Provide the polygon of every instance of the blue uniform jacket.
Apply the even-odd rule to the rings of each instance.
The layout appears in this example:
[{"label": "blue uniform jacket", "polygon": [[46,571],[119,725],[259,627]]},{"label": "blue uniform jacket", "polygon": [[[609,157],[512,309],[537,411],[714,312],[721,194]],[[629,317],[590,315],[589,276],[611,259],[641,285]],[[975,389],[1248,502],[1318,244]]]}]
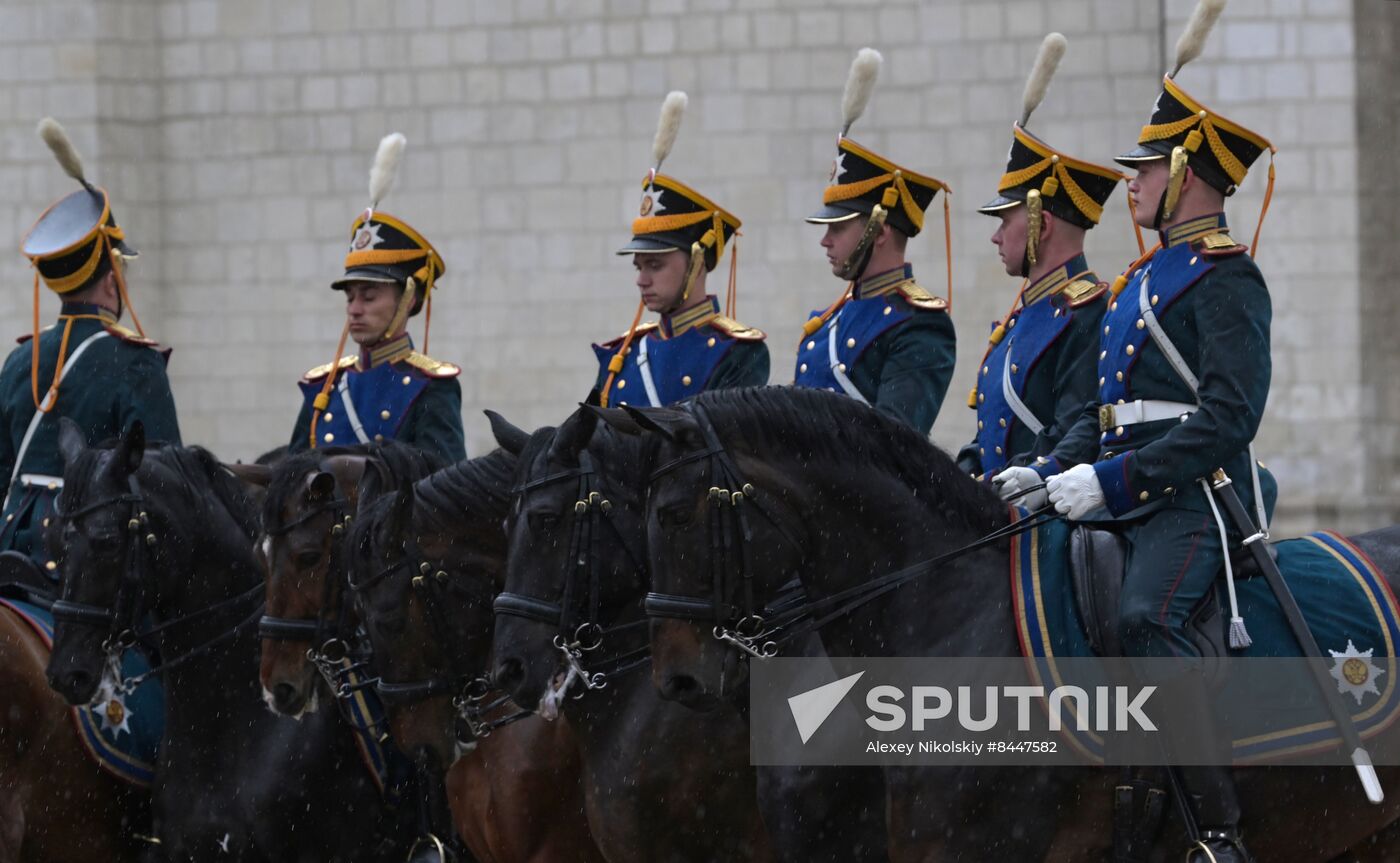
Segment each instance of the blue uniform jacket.
[{"label": "blue uniform jacket", "polygon": [[[611,406],[667,406],[707,390],[766,385],[769,375],[769,356],[764,333],[719,314],[719,301],[711,295],[705,303],[673,316],[664,317],[660,323],[639,328],[623,359],[623,368],[614,378],[608,399]],[[596,386],[600,391],[607,382],[609,361],[621,350],[625,336],[593,347],[599,366]]]},{"label": "blue uniform jacket", "polygon": [[[349,445],[394,439],[440,457],[447,464],[466,458],[461,412],[460,368],[450,363],[441,362],[414,351],[410,337],[406,334],[362,351],[360,356],[341,358],[330,394],[330,403],[316,420],[316,446]],[[309,370],[300,382],[304,402],[288,448],[291,453],[309,448],[314,399],[333,370],[329,363]]]},{"label": "blue uniform jacket", "polygon": [[[1095,396],[1099,322],[1107,306],[1107,285],[1098,280],[1081,253],[1037,280],[1022,292],[1022,307],[1007,318],[1003,338],[989,349],[978,371],[976,395],[977,437],[959,452],[958,461],[964,471],[990,478],[1006,466],[1024,466],[1040,456],[1049,454]],[[1013,410],[1007,392],[1008,388],[1042,427],[1036,431]]]},{"label": "blue uniform jacket", "polygon": [[[819,328],[802,339],[797,358],[794,385],[847,393],[836,373],[844,374],[865,402],[896,417],[926,436],[930,432],[951,380],[956,357],[954,328],[944,300],[929,294],[913,282],[912,267],[907,266],[863,280]],[[822,311],[814,311],[808,319],[821,317]]]}]

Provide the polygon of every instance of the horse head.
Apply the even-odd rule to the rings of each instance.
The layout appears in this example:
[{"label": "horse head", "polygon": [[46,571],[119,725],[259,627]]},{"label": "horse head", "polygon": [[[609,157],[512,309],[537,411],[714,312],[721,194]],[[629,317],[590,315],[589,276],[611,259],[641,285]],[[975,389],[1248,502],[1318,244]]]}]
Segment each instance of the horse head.
[{"label": "horse head", "polygon": [[296,717],[319,704],[315,657],[336,663],[345,656],[345,641],[355,623],[345,603],[345,566],[342,555],[344,533],[358,500],[359,487],[371,458],[366,452],[340,452],[328,455],[313,451],[285,460],[270,471],[263,506],[262,527],[254,549],[266,581],[266,609],[260,625],[261,647],[260,678],[266,703],[277,713]]},{"label": "horse head", "polygon": [[491,601],[503,576],[505,551],[501,526],[514,455],[499,449],[489,455],[459,463],[375,499],[365,499],[349,537],[351,556],[350,585],[372,646],[379,693],[388,711],[390,728],[397,745],[423,763],[446,769],[460,754],[458,712],[468,706],[471,684],[487,672],[491,625]]},{"label": "horse head", "polygon": [[[618,619],[631,611],[634,623],[642,625],[641,600],[645,590],[645,528],[642,516],[643,485],[637,472],[638,441],[612,433],[589,408],[581,408],[556,429],[543,429],[530,436],[516,470],[515,497],[506,525],[508,545],[506,587],[496,601],[495,680],[524,709],[537,709],[546,719],[556,718],[561,700],[573,689],[581,693],[605,682],[590,666],[616,652]],[[508,423],[493,415],[493,427],[500,438],[508,431]]]},{"label": "horse head", "polygon": [[704,710],[735,696],[747,678],[747,658],[762,648],[754,639],[764,631],[764,606],[799,568],[804,552],[804,523],[798,507],[809,491],[774,469],[771,458],[752,449],[744,437],[714,423],[704,410],[689,403],[679,408],[593,409],[604,422],[622,434],[640,436],[644,442],[647,550],[652,584],[645,605],[651,620],[652,678],[662,697]]},{"label": "horse head", "polygon": [[59,449],[64,461],[64,485],[45,536],[61,574],[61,597],[54,607],[55,639],[48,672],[51,685],[73,704],[87,703],[94,697],[110,662],[134,642],[147,621],[175,626],[159,633],[159,645],[166,660],[180,652],[182,645],[203,637],[195,627],[175,625],[231,595],[254,570],[247,545],[253,522],[251,507],[238,484],[207,451],[197,448],[162,447],[149,449],[139,420],[113,443],[88,448],[82,431],[66,418],[60,422]]}]

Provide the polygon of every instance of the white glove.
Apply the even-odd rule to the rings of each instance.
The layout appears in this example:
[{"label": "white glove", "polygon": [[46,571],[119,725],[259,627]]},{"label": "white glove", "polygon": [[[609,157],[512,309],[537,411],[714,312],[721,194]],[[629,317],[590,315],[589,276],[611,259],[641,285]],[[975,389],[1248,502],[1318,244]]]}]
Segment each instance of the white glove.
[{"label": "white glove", "polygon": [[[1047,493],[1043,485],[1043,481],[1037,472],[1027,467],[1009,467],[996,475],[991,481],[994,488],[1002,499],[1031,510],[1038,510],[1047,504]],[[1027,493],[1026,489],[1035,489]]]},{"label": "white glove", "polygon": [[1079,520],[1105,504],[1105,497],[1102,487],[1092,466],[1088,464],[1080,464],[1065,472],[1050,478],[1047,482],[1048,498],[1057,511],[1071,520]]}]

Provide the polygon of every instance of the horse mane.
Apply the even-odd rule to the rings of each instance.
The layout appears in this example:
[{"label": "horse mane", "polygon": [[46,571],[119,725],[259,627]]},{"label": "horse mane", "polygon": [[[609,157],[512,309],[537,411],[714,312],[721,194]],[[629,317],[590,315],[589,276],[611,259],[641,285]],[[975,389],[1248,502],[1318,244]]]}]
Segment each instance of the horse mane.
[{"label": "horse mane", "polygon": [[711,418],[723,439],[736,432],[757,455],[771,454],[794,459],[804,467],[825,462],[872,469],[904,481],[920,500],[980,533],[1004,524],[1009,516],[1006,504],[992,491],[960,470],[953,458],[894,417],[845,396],[815,389],[772,386],[708,391],[693,399]]},{"label": "horse mane", "polygon": [[[186,447],[162,442],[150,442],[146,448],[143,464],[157,464],[168,468],[177,474],[197,501],[207,501],[210,494],[227,511],[238,526],[250,539],[256,534],[257,514],[255,505],[238,480],[224,468],[218,459],[207,449],[197,446]],[[91,479],[97,475],[102,456],[112,451],[119,441],[114,437],[82,451],[68,468],[77,476]],[[64,509],[72,511],[87,505],[90,481],[64,486]]]},{"label": "horse mane", "polygon": [[440,529],[460,523],[461,513],[480,518],[503,518],[509,506],[517,461],[515,455],[500,447],[484,456],[461,461],[430,474],[416,483],[414,489],[420,513],[425,516],[428,525]]},{"label": "horse mane", "polygon": [[374,443],[303,450],[287,457],[276,465],[263,502],[262,525],[270,526],[278,523],[283,509],[291,498],[301,490],[301,480],[308,473],[319,468],[324,461],[333,457],[362,455],[381,460],[393,477],[418,478],[441,466],[440,459],[417,448],[397,441],[388,440]]}]

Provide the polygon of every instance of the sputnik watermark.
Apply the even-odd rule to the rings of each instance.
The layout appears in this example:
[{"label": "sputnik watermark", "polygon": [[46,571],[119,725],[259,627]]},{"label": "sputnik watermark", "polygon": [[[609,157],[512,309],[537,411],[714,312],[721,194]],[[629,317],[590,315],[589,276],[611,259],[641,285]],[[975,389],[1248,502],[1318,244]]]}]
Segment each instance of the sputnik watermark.
[{"label": "sputnik watermark", "polygon": [[943,686],[912,686],[909,694],[910,710],[903,707],[906,692],[898,686],[878,685],[866,692],[866,706],[873,713],[864,720],[871,729],[885,732],[903,730],[906,726],[915,731],[924,731],[929,723],[944,720],[956,713],[956,721],[965,730],[977,732],[988,731],[998,726],[1001,719],[1000,706],[1004,698],[1015,701],[1015,731],[1032,731],[1032,710],[1035,699],[1045,699],[1048,713],[1048,731],[1059,731],[1071,727],[1080,731],[1158,731],[1143,709],[1157,687],[1094,686],[1092,718],[1089,692],[1078,686],[1057,686],[1047,692],[1044,686],[983,686],[979,716],[978,698],[971,686],[956,687],[956,694]]}]

